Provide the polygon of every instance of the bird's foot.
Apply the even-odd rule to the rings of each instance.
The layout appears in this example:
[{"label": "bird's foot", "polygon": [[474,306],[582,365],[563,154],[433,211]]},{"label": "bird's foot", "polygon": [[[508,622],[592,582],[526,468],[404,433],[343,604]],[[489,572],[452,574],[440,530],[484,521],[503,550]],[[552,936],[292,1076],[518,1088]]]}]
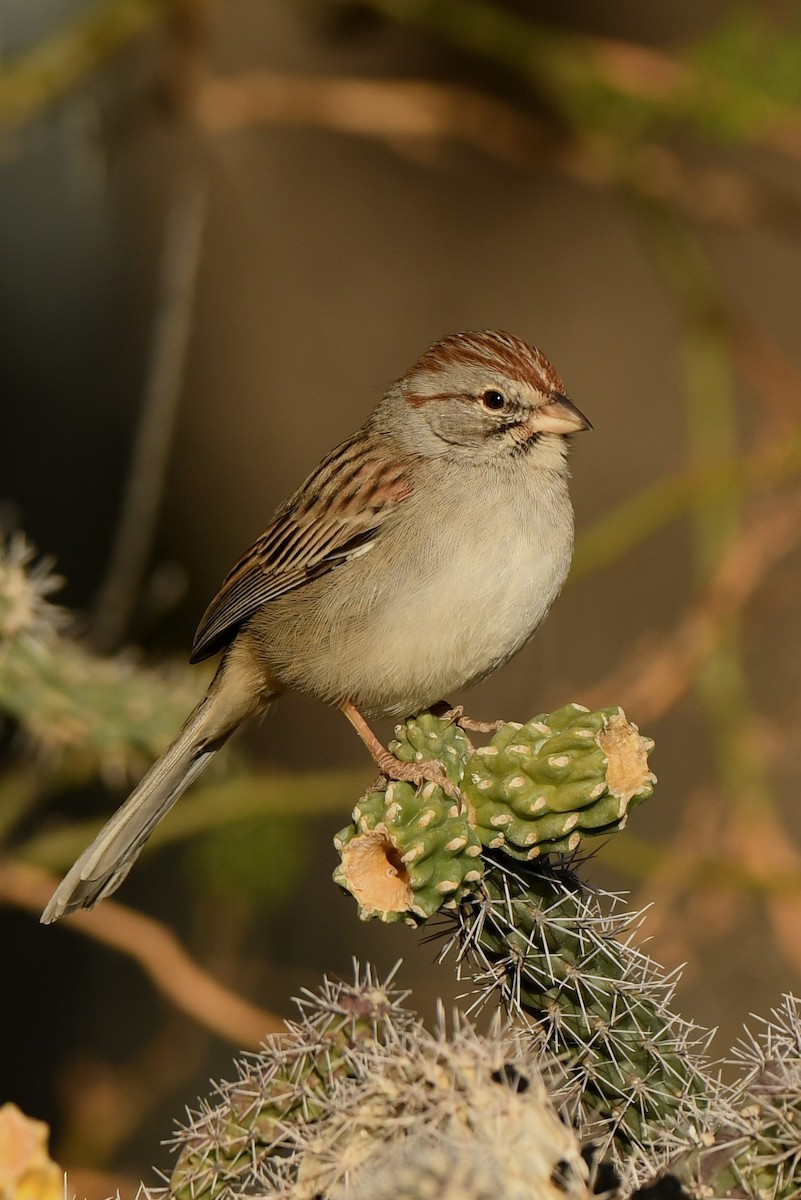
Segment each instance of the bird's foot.
[{"label": "bird's foot", "polygon": [[446,794],[457,802],[460,812],[462,805],[461,794],[457,786],[450,780],[441,764],[435,760],[423,760],[410,763],[402,761],[393,755],[382,744],[353,703],[345,698],[338,703],[341,710],[356,730],[382,774],[388,779],[413,783],[418,788],[427,783],[433,783],[442,788]]}]

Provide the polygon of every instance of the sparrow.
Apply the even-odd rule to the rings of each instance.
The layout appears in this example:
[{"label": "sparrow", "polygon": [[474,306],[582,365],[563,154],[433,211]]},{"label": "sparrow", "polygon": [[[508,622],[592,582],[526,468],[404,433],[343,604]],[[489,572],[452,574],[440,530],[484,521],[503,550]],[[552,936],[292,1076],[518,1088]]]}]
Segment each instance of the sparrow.
[{"label": "sparrow", "polygon": [[453,334],[435,343],[389,388],[363,426],[322,460],[229,573],[200,621],[190,661],[222,655],[210,687],[169,746],[72,867],[43,911],[45,924],[82,907],[89,908],[118,889],[154,828],[236,729],[286,692],[296,691],[342,709],[387,778],[445,782],[439,763],[399,763],[369,727],[372,718],[412,716],[501,668],[535,633],[564,584],[573,554],[573,513],[568,491],[568,453],[570,437],[592,425],[567,397],[561,378],[541,351],[505,331],[485,330]]}]

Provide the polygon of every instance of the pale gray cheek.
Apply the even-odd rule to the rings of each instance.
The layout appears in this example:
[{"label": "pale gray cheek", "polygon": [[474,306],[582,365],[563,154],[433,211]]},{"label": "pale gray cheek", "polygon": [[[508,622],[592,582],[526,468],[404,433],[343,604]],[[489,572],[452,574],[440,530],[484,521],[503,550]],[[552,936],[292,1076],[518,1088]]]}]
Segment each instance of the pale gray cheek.
[{"label": "pale gray cheek", "polygon": [[471,447],[482,446],[486,443],[490,426],[479,408],[462,400],[434,401],[423,410],[428,421],[430,430],[446,444]]}]

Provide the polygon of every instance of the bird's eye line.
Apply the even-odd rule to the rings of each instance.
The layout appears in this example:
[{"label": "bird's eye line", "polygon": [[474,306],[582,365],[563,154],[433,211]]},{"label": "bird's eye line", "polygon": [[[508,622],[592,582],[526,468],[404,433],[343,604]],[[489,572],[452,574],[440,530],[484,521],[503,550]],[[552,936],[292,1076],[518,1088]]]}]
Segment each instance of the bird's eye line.
[{"label": "bird's eye line", "polygon": [[507,405],[507,400],[504,394],[500,391],[496,389],[487,389],[481,397],[484,407],[491,411],[502,411]]}]

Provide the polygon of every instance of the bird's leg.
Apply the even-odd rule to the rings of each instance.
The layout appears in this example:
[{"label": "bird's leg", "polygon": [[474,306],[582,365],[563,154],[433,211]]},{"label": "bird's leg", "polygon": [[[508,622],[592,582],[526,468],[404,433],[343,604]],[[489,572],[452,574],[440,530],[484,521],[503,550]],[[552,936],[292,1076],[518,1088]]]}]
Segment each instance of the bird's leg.
[{"label": "bird's leg", "polygon": [[410,782],[418,786],[426,782],[433,782],[442,788],[447,794],[461,805],[461,795],[457,786],[449,780],[439,761],[427,760],[412,763],[404,762],[394,756],[384,747],[360,712],[350,700],[344,698],[338,702],[340,709],[350,722],[363,742],[382,774],[390,779]]},{"label": "bird's leg", "polygon": [[474,720],[465,716],[463,706],[450,706],[446,700],[434,706],[431,711],[441,718],[449,721],[465,731],[476,732],[485,734],[494,733],[503,727],[507,722],[500,720],[490,722]]}]

